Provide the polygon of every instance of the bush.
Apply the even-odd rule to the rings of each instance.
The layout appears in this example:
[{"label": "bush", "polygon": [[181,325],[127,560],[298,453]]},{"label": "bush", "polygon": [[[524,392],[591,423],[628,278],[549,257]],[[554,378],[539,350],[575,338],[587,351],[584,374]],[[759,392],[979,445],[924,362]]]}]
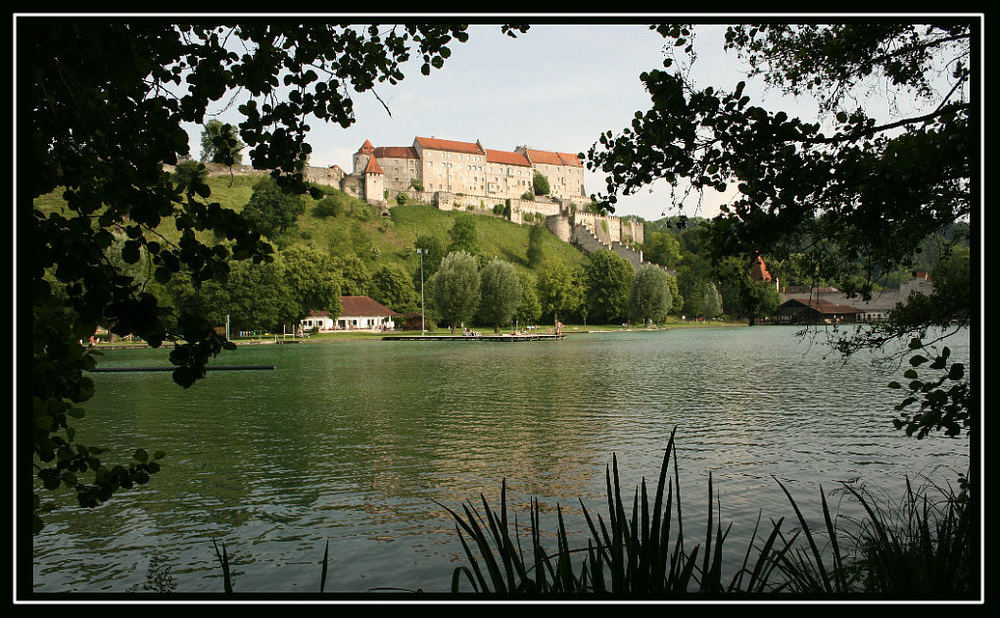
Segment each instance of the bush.
[{"label": "bush", "polygon": [[343,204],[333,196],[327,196],[322,199],[313,207],[312,212],[313,216],[320,218],[334,217],[343,213]]},{"label": "bush", "polygon": [[200,185],[204,185],[207,174],[206,166],[200,162],[192,160],[186,160],[177,164],[173,177],[174,182],[181,188],[194,193],[196,187]]},{"label": "bush", "polygon": [[521,199],[527,201],[534,201],[535,197],[534,194],[530,191],[526,191],[523,195],[522,193]]},{"label": "bush", "polygon": [[405,192],[401,192],[397,194],[396,199],[396,203],[400,205],[405,205],[408,199],[408,197]]},{"label": "bush", "polygon": [[550,189],[549,182],[546,176],[537,171],[535,171],[533,179],[533,189],[535,195],[546,195],[550,193]]}]

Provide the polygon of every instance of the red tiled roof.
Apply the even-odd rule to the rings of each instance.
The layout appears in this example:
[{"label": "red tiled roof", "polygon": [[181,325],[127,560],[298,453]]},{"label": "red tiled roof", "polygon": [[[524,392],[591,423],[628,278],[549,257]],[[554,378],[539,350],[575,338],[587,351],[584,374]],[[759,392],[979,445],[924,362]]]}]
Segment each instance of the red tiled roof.
[{"label": "red tiled roof", "polygon": [[373,150],[374,156],[381,158],[392,158],[419,159],[418,155],[415,149],[411,147],[378,147]]},{"label": "red tiled roof", "polygon": [[342,308],[340,317],[371,316],[398,316],[400,314],[375,301],[367,296],[340,296]]},{"label": "red tiled roof", "polygon": [[364,143],[356,154],[361,153],[370,154],[374,149],[374,148],[370,141],[366,139]]},{"label": "red tiled roof", "polygon": [[478,143],[472,143],[432,138],[416,137],[415,141],[420,144],[422,148],[426,149],[447,151],[483,155],[485,152]]},{"label": "red tiled roof", "polygon": [[371,173],[384,174],[384,171],[378,163],[374,155],[369,156],[369,160],[364,173],[368,174]]},{"label": "red tiled roof", "polygon": [[751,278],[756,281],[771,281],[772,277],[767,269],[762,257],[758,254],[754,263],[751,268]]},{"label": "red tiled roof", "polygon": [[555,153],[564,161],[564,165],[572,166],[577,167],[583,167],[583,164],[578,155],[574,154],[566,153]]},{"label": "red tiled roof", "polygon": [[526,149],[527,154],[532,163],[537,163],[555,165],[582,167],[582,163],[577,155],[565,153],[541,151]]},{"label": "red tiled roof", "polygon": [[486,162],[530,167],[531,164],[523,153],[517,152],[511,152],[492,150],[486,149]]}]

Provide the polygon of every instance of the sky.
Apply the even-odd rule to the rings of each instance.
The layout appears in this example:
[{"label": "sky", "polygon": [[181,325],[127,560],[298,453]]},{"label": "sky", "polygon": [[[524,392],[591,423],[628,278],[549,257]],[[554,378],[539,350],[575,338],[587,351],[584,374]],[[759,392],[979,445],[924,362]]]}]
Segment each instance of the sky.
[{"label": "sky", "polygon": [[[416,136],[471,142],[480,140],[485,148],[510,151],[521,144],[540,150],[585,154],[605,130],[616,134],[629,125],[636,112],[648,110],[651,102],[638,77],[642,72],[661,67],[665,54],[663,38],[643,24],[536,24],[515,39],[502,33],[499,23],[523,21],[523,17],[499,17],[496,24],[470,24],[467,43],[451,42],[452,55],[441,68],[423,77],[415,60],[403,66],[406,78],[396,85],[378,84],[375,93],[353,93],[356,123],[347,129],[317,121],[310,123],[311,165],[320,166],[338,165],[350,173],[353,155],[367,139],[375,146],[410,146]],[[699,25],[695,41],[696,58],[691,75],[696,86],[730,90],[745,77],[744,67],[734,53],[722,50],[724,25]],[[691,199],[683,204],[675,204],[665,180],[629,196],[618,196],[617,215],[637,215],[651,221],[673,213],[714,217],[720,204],[734,197],[735,187],[722,195],[708,189],[700,204]],[[817,108],[811,98],[792,99],[749,80],[744,93],[773,112],[783,110],[790,116],[817,120]],[[891,110],[889,99],[875,91],[863,104],[871,116],[884,119],[902,110]],[[584,184],[588,195],[605,191],[604,174],[585,170]],[[198,156],[201,125],[188,126],[192,154]],[[234,106],[217,117],[224,122],[239,122]]]},{"label": "sky", "polygon": [[[473,142],[479,139],[486,148],[511,151],[521,144],[540,150],[585,154],[604,131],[618,132],[629,124],[636,111],[647,111],[651,102],[638,77],[644,71],[662,67],[665,40],[645,25],[601,24],[536,24],[515,39],[503,34],[498,25],[470,25],[468,42],[449,44],[452,54],[441,68],[424,77],[415,62],[404,68],[406,78],[396,85],[380,84],[373,93],[354,94],[356,123],[349,128],[313,121],[308,141],[314,149],[309,164],[316,166],[338,165],[350,173],[353,155],[367,139],[375,146],[410,146],[416,136]],[[741,77],[734,58],[721,52],[722,25],[698,30],[699,56],[696,66],[706,85],[734,87]],[[676,212],[666,183],[658,183],[631,196],[619,197],[616,215],[638,215],[651,221]],[[724,196],[708,196],[701,208],[685,207],[684,214],[712,217]],[[588,194],[605,191],[604,174],[585,170],[584,185]],[[201,126],[187,127],[194,156],[198,154]],[[229,111],[217,117],[225,122],[237,122],[239,117]]]}]

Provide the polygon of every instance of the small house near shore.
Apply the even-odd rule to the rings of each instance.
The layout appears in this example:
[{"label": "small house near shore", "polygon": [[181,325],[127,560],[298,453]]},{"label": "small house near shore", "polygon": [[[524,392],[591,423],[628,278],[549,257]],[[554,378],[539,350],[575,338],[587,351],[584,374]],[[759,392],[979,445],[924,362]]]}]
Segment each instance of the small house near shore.
[{"label": "small house near shore", "polygon": [[316,329],[320,332],[349,331],[366,330],[370,331],[389,330],[395,329],[396,325],[394,319],[402,315],[394,311],[366,296],[340,296],[342,310],[338,316],[331,316],[327,311],[313,311],[300,321],[300,325],[303,330]]},{"label": "small house near shore", "polygon": [[858,315],[862,311],[852,306],[835,304],[821,299],[804,299],[792,298],[779,305],[775,323],[780,324],[828,324],[851,323],[857,322]]},{"label": "small house near shore", "polygon": [[929,274],[925,272],[918,272],[913,279],[903,283],[898,287],[873,291],[870,299],[866,300],[857,296],[850,296],[834,287],[789,286],[780,290],[783,303],[795,299],[806,303],[811,300],[817,300],[834,305],[846,305],[857,309],[856,322],[877,322],[885,320],[889,314],[898,304],[906,302],[911,294],[931,295],[934,290],[934,284]]}]

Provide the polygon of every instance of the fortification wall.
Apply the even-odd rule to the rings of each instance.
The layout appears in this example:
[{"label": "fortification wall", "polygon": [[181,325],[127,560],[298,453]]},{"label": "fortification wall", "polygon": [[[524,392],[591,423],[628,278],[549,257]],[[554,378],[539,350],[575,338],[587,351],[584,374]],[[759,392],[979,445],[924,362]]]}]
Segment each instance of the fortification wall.
[{"label": "fortification wall", "polygon": [[572,242],[587,253],[593,253],[597,251],[611,249],[610,244],[603,242],[587,227],[579,223],[572,226]]},{"label": "fortification wall", "polygon": [[539,201],[517,200],[512,200],[512,220],[514,220],[514,214],[516,210],[519,214],[519,220],[515,222],[520,223],[540,215],[546,219],[551,216],[560,214],[562,210],[560,204],[549,201]]},{"label": "fortification wall", "polygon": [[642,265],[643,261],[642,259],[643,255],[641,251],[634,249],[619,242],[616,241],[611,244],[611,250],[629,262],[636,270]]},{"label": "fortification wall", "polygon": [[[303,176],[306,181],[331,186],[335,188],[341,188],[345,178],[345,172],[340,168],[335,166],[331,167],[324,167],[306,166],[303,171]],[[205,161],[206,177],[216,177],[234,175],[244,176],[249,175],[268,175],[269,171],[256,169],[249,165],[242,164],[230,166]],[[172,173],[176,166],[164,165],[164,170]]]},{"label": "fortification wall", "polygon": [[[249,165],[233,165],[232,168],[221,164],[206,162],[204,164],[206,168],[206,176],[213,177],[233,175],[238,175],[267,174],[267,172],[262,170],[257,170]],[[165,170],[168,167],[164,166]]]},{"label": "fortification wall", "polygon": [[545,217],[545,226],[558,238],[564,242],[569,243],[573,243],[573,230],[568,217],[560,214],[556,214]]},{"label": "fortification wall", "polygon": [[340,188],[345,177],[344,171],[338,167],[318,167],[308,166],[304,169],[303,176],[307,181],[319,184],[331,186],[335,188]]},{"label": "fortification wall", "polygon": [[353,175],[347,175],[343,180],[340,186],[340,189],[349,195],[359,198],[363,195],[363,181],[360,177]]}]

